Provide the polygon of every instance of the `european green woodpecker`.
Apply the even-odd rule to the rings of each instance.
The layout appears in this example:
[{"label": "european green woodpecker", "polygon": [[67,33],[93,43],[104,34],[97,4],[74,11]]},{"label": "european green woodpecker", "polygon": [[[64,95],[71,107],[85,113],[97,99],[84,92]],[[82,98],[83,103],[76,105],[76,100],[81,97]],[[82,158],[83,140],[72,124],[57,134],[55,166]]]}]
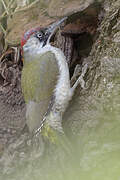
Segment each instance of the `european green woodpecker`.
[{"label": "european green woodpecker", "polygon": [[62,116],[65,111],[68,104],[72,96],[75,89],[79,82],[78,80],[71,89],[70,85],[70,81],[68,63],[67,65],[66,59],[62,51],[58,48],[54,47],[50,44],[50,40],[52,36],[56,30],[67,18],[66,17],[50,25],[46,28],[39,28],[33,29],[27,32],[24,36],[21,42],[23,50],[24,63],[22,73],[22,77],[21,81],[22,89],[24,97],[26,104],[26,119],[30,132],[36,131],[40,126],[40,130],[43,125],[43,120],[47,126],[60,132],[63,132],[62,127]]}]

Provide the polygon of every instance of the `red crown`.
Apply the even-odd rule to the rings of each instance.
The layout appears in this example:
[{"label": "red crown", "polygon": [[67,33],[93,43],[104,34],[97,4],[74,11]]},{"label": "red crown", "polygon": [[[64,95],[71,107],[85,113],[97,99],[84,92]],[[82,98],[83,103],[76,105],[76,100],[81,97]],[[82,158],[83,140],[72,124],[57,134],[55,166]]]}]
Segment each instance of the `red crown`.
[{"label": "red crown", "polygon": [[37,28],[33,28],[29,30],[24,33],[21,39],[21,47],[25,46],[24,45],[30,37],[30,36],[36,32],[36,31],[40,30],[40,27],[35,27]]}]

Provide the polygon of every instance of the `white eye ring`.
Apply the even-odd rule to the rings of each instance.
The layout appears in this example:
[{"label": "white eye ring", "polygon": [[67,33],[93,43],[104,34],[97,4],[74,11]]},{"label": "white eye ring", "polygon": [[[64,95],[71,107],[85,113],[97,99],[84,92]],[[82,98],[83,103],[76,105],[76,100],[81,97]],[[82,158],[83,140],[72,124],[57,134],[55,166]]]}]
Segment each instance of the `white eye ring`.
[{"label": "white eye ring", "polygon": [[41,33],[37,33],[37,37],[40,38],[42,38],[43,34]]}]

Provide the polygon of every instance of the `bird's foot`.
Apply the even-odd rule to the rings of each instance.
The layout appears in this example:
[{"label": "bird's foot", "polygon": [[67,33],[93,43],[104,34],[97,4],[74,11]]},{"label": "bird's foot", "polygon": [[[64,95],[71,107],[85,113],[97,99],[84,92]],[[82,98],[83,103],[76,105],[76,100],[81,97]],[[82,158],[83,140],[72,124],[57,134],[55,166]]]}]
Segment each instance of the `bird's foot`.
[{"label": "bird's foot", "polygon": [[71,78],[71,84],[72,86],[73,82],[75,82],[78,76],[80,76],[82,69],[81,65],[77,64],[74,70],[73,76]]},{"label": "bird's foot", "polygon": [[79,84],[80,84],[83,89],[87,89],[85,88],[85,84],[84,77],[86,73],[88,68],[88,64],[85,64],[81,69],[80,65],[77,65],[76,67],[72,78],[71,81],[73,81],[76,77],[77,76],[80,74],[80,70],[81,72],[81,74],[76,81],[72,87],[71,89],[74,93],[74,91]]}]

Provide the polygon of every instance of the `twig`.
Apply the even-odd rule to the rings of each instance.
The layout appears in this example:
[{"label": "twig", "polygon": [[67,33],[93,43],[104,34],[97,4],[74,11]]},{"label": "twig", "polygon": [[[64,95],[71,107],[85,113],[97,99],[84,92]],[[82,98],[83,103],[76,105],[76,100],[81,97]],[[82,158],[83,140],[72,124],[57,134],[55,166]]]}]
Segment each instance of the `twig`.
[{"label": "twig", "polygon": [[0,27],[5,35],[6,35],[6,31],[0,22]]},{"label": "twig", "polygon": [[7,14],[9,15],[8,8],[7,8],[5,3],[4,0],[1,0],[2,3]]},{"label": "twig", "polygon": [[7,50],[9,51],[4,52],[0,58],[0,64],[4,56],[6,56],[8,54],[12,53],[14,51],[11,49]]},{"label": "twig", "polygon": [[0,20],[4,18],[6,14],[6,12],[5,10],[1,16],[0,15]]},{"label": "twig", "polygon": [[[12,15],[14,15],[14,14],[19,12],[24,11],[32,7],[38,2],[41,0],[37,0],[33,2],[26,7],[20,9],[16,8],[14,12],[10,14]],[[4,12],[0,17],[0,20],[6,16],[6,18],[8,14],[9,16],[9,13],[6,12],[6,8]],[[13,0],[11,0],[9,4],[8,5],[7,9],[8,9],[10,5]],[[7,15],[5,14],[7,13]]]},{"label": "twig", "polygon": [[11,7],[10,6],[13,2],[15,0],[11,0],[8,5],[7,8],[7,9]]},{"label": "twig", "polygon": [[15,10],[15,12],[13,13],[24,11],[32,7],[38,2],[41,0],[37,0],[33,2],[26,7],[19,9]]},{"label": "twig", "polygon": [[7,13],[7,10],[10,6],[14,0],[11,0],[8,5],[4,12],[3,13],[0,17],[0,20],[4,18],[6,16],[7,18],[6,12],[9,16],[9,13]]}]

